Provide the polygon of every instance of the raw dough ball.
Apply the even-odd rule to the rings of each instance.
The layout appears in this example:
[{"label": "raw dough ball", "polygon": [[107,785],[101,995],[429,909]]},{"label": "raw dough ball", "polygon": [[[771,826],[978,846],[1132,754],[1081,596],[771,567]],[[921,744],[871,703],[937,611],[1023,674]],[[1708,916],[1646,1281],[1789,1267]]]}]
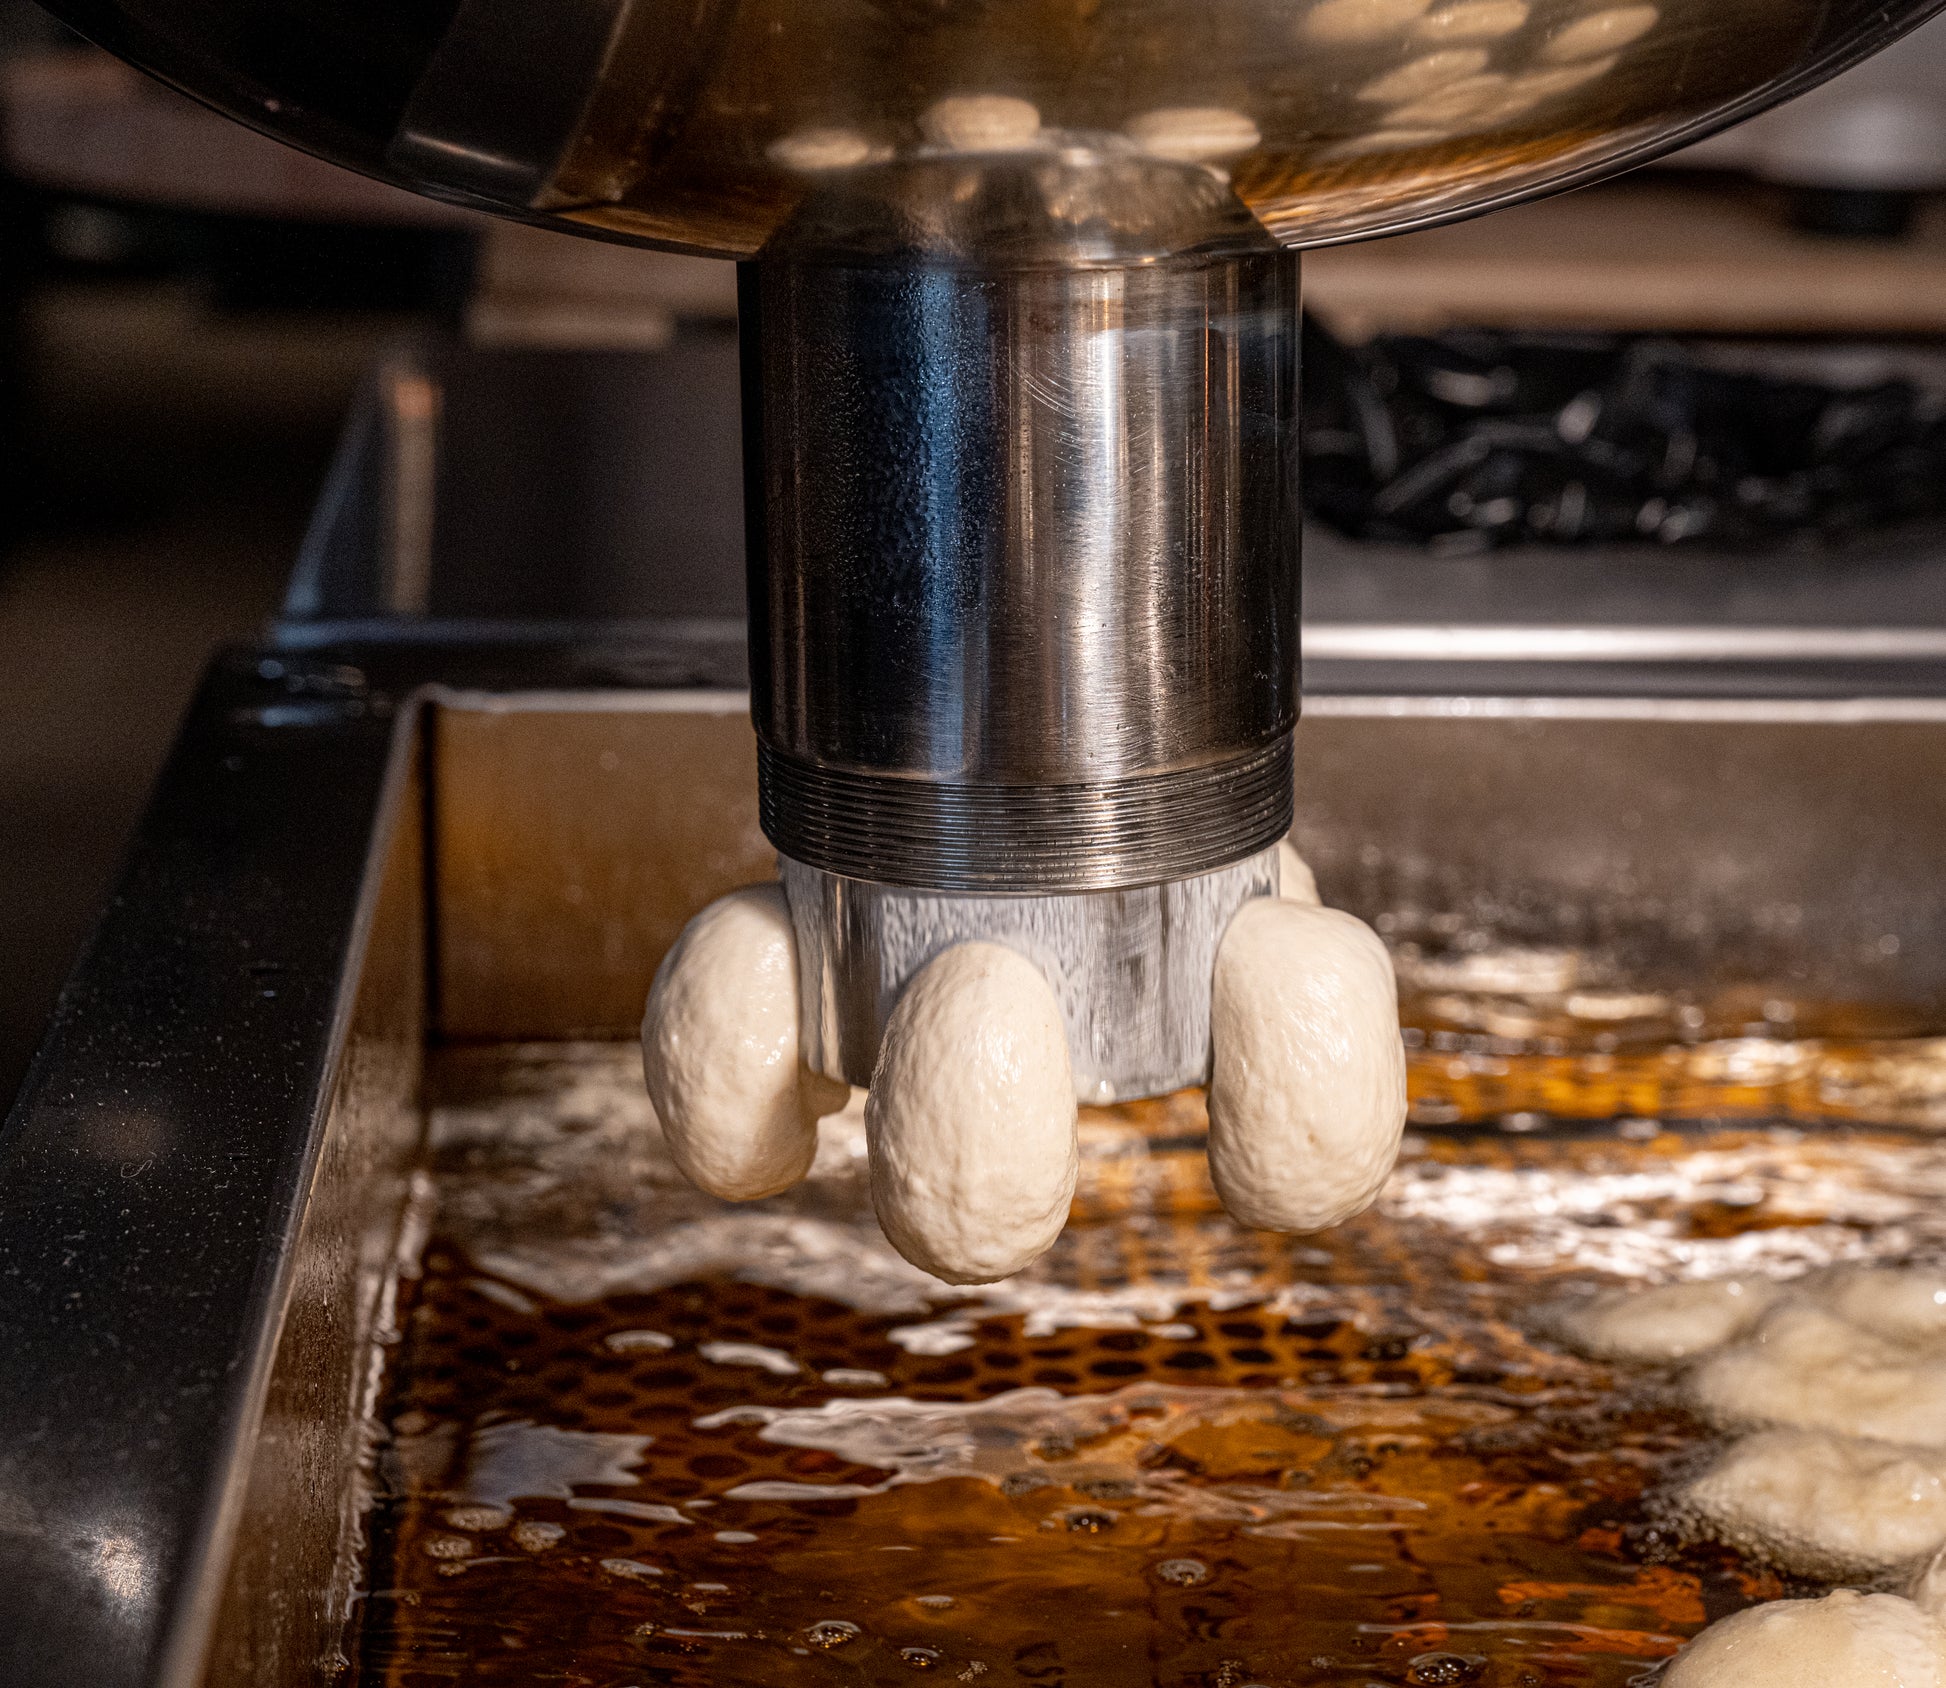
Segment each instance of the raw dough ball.
[{"label": "raw dough ball", "polygon": [[1557,63],[1580,61],[1612,53],[1636,40],[1650,30],[1659,20],[1659,9],[1654,5],[1639,4],[1605,9],[1576,19],[1555,33],[1541,49],[1541,57]]},{"label": "raw dough ball", "polygon": [[1332,45],[1349,45],[1373,42],[1404,34],[1428,7],[1431,0],[1323,0],[1303,16],[1299,26],[1301,35],[1314,42]]},{"label": "raw dough ball", "polygon": [[1946,1688],[1946,1628],[1899,1596],[1840,1590],[1820,1600],[1785,1600],[1749,1608],[1713,1625],[1682,1651],[1662,1679],[1662,1688]]},{"label": "raw dough ball", "polygon": [[906,1259],[950,1283],[989,1283],[1022,1270],[1054,1242],[1067,1218],[1078,1168],[1075,1090],[1063,1016],[1053,992],[1035,965],[1001,945],[973,941],[948,948],[911,978],[889,1019],[865,1109],[875,1210],[889,1240]]},{"label": "raw dough ball", "polygon": [[772,1195],[799,1181],[809,1167],[817,1146],[816,1117],[844,1105],[848,1088],[801,1068],[798,1049],[798,987],[794,934],[784,892],[775,884],[744,888],[712,903],[690,921],[656,972],[643,1020],[642,1039],[646,1083],[673,1157],[684,1174],[708,1193],[737,1201]]},{"label": "raw dough ball", "polygon": [[1557,1317],[1562,1335],[1579,1350],[1599,1359],[1662,1362],[1684,1359],[1733,1339],[1747,1331],[1777,1300],[1779,1287],[1768,1279],[1753,1277],[1685,1282],[1643,1290],[1611,1292],[1563,1309]]},{"label": "raw dough ball", "polygon": [[1946,1543],[1946,1457],[1921,1449],[1812,1432],[1765,1431],[1736,1443],[1684,1491],[1687,1504],[1723,1540],[1770,1555],[1790,1568],[1814,1575],[1857,1570],[1877,1571],[1906,1564]]},{"label": "raw dough ball", "polygon": [[1315,906],[1321,903],[1313,872],[1289,840],[1282,840],[1277,847],[1279,870],[1279,896],[1282,900]]},{"label": "raw dough ball", "polygon": [[920,130],[931,145],[954,151],[974,153],[1016,150],[1035,143],[1042,123],[1037,108],[1026,100],[1001,94],[952,95],[935,102],[919,119]]},{"label": "raw dough ball", "polygon": [[1770,1424],[1819,1429],[1946,1450],[1946,1353],[1938,1347],[1888,1341],[1808,1301],[1791,1298],[1768,1314],[1747,1338],[1705,1359],[1689,1377],[1691,1395],[1705,1413],[1725,1425]]},{"label": "raw dough ball", "polygon": [[1910,1597],[1921,1609],[1942,1622],[1946,1622],[1946,1550],[1942,1550],[1917,1576],[1910,1591]]},{"label": "raw dough ball", "polygon": [[[841,127],[815,127],[797,130],[772,142],[766,152],[771,160],[784,168],[799,172],[810,173],[849,168],[874,159],[876,151],[869,139],[858,131]],[[878,149],[876,156],[884,156],[883,151]]]},{"label": "raw dough ball", "polygon": [[1261,137],[1255,122],[1241,112],[1219,107],[1174,107],[1149,111],[1132,118],[1125,126],[1127,134],[1145,151],[1156,157],[1192,163],[1207,162],[1248,152],[1258,145]]},{"label": "raw dough ball", "polygon": [[1401,104],[1420,100],[1449,85],[1476,76],[1486,68],[1488,53],[1480,48],[1451,48],[1424,55],[1373,79],[1358,90],[1356,97],[1362,101],[1384,104]]},{"label": "raw dough ball", "polygon": [[1347,913],[1280,899],[1261,898],[1245,903],[1233,917],[1218,949],[1212,988],[1212,1074],[1208,1095],[1210,1172],[1226,1208],[1243,1225],[1278,1231],[1311,1231],[1335,1225],[1371,1203],[1395,1162],[1406,1114],[1405,1063],[1392,965],[1382,943],[1368,927]]}]

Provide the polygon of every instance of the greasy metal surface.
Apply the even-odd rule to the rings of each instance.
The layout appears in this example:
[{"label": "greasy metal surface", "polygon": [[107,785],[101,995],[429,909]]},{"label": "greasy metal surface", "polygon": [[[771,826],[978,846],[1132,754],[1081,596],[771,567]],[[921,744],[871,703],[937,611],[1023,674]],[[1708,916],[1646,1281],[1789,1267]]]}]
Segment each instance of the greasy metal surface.
[{"label": "greasy metal surface", "polygon": [[[1537,5],[1451,70],[1446,85],[1370,93],[1378,79],[1427,54],[1421,11],[1329,13],[1322,29],[1282,0],[1136,4],[1081,13],[1049,0],[958,6],[829,5],[823,0],[589,3],[561,16],[501,0],[419,0],[378,17],[348,0],[285,0],[272,30],[247,0],[58,0],[55,9],[79,30],[237,118],[341,162],[435,195],[653,243],[748,257],[789,217],[819,172],[790,167],[792,137],[843,123],[855,142],[840,163],[926,150],[919,117],[939,96],[998,88],[1036,101],[1056,143],[1109,158],[1141,145],[1145,115],[1224,102],[1250,125],[1241,142],[1216,146],[1244,201],[1280,239],[1318,243],[1446,220],[1635,165],[1828,76],[1937,10],[1930,0],[1663,5],[1642,37],[1558,48],[1581,9],[1563,0]],[[432,143],[393,152],[405,132]]]},{"label": "greasy metal surface", "polygon": [[[1915,1004],[1928,1015],[1946,1007],[1946,705],[1865,699],[1713,705],[1638,699],[1310,697],[1298,734],[1299,796],[1295,837],[1330,901],[1440,950],[1461,942],[1592,945],[1624,975],[1709,985],[1732,977],[1776,977],[1833,1000]],[[623,1035],[634,1031],[652,971],[685,915],[710,896],[775,871],[755,834],[748,790],[751,732],[728,698],[711,724],[683,723],[680,791],[730,805],[725,826],[701,800],[666,808],[653,768],[678,718],[623,694],[584,710],[571,698],[441,714],[443,804],[473,844],[441,847],[442,1023],[451,1034],[479,1038]],[[681,896],[648,890],[679,861]],[[682,853],[666,863],[650,853],[679,842]]]},{"label": "greasy metal surface", "polygon": [[202,1675],[192,1669],[186,1642],[173,1662],[178,1679],[212,1688],[256,1688],[327,1681],[340,1665],[339,1636],[358,1564],[360,1468],[369,1458],[367,1417],[394,1311],[395,1272],[424,1239],[412,1230],[407,1189],[421,1148],[420,1073],[426,1029],[423,784],[416,771],[410,784],[375,821],[374,841],[384,850],[348,1037],[341,1056],[314,1174],[290,1252],[289,1276],[260,1422],[236,1475],[234,1547]]},{"label": "greasy metal surface", "polygon": [[708,900],[738,885],[776,878],[776,857],[756,826],[755,747],[743,693],[638,693],[591,702],[568,695],[443,696],[434,712],[437,1030],[450,1038],[558,1037],[637,1026],[654,968],[689,917]]},{"label": "greasy metal surface", "polygon": [[[234,1538],[252,1536],[221,1635],[302,1634],[254,1604],[258,1571],[290,1564],[283,1498],[250,1468],[263,1403],[306,1414],[301,1378],[354,1326],[288,1312],[293,1285],[316,1283],[300,1224],[318,1174],[377,877],[371,870],[386,803],[408,792],[394,706],[431,674],[504,692],[722,674],[722,651],[671,635],[599,645],[412,646],[224,662],[195,708],[131,864],[0,1146],[0,1679],[48,1688],[184,1687],[216,1609]],[[1448,952],[1474,941],[1577,944],[1622,977],[1782,978],[1803,995],[1904,1006],[1901,1026],[1938,1028],[1946,974],[1946,706],[1871,699],[1706,706],[1626,697],[1582,700],[1320,697],[1302,730],[1305,782],[1298,834],[1330,899],[1385,920],[1395,941]],[[462,782],[491,764],[516,789],[492,823],[518,842],[496,874],[434,873],[435,924],[463,916],[486,941],[446,953],[445,988],[473,1006],[474,1035],[558,1035],[577,1027],[630,1039],[660,941],[647,926],[584,919],[542,955],[571,886],[643,855],[636,821],[651,808],[681,816],[681,849],[716,851],[685,884],[696,902],[753,874],[762,855],[748,823],[726,843],[711,805],[748,782],[754,743],[732,697],[704,704],[708,727],[635,694],[536,697],[516,708],[450,695],[432,777]],[[630,757],[650,795],[590,801]],[[655,783],[657,747],[692,729],[674,777]],[[1874,1066],[1852,1085],[1861,1094],[1904,1082]],[[328,1462],[332,1427],[319,1421],[300,1438]],[[322,1503],[321,1464],[309,1467],[301,1507]],[[280,1375],[273,1343],[287,1327],[295,1344]],[[495,1028],[496,1003],[519,1006],[518,1026]],[[322,1207],[311,1241],[341,1237]],[[522,746],[494,763],[501,728]],[[524,906],[554,898],[544,923]]]},{"label": "greasy metal surface", "polygon": [[[940,242],[913,210],[863,200],[857,216],[902,245],[902,262],[858,262],[822,245],[836,217],[801,219],[743,279],[753,713],[766,749],[764,827],[782,852],[825,871],[923,889],[1003,893],[1116,888],[1209,871],[1273,842],[1287,826],[1288,758],[1265,756],[1295,722],[1297,603],[1297,260],[1270,246],[1216,258],[1198,250],[1125,260],[1084,170],[1059,200],[1065,216],[1025,217],[1015,206],[1055,164],[985,165]],[[1225,231],[1215,213],[1178,231],[1186,243]],[[1182,172],[1153,166],[1165,186]]]},{"label": "greasy metal surface", "polygon": [[1303,788],[1295,837],[1328,900],[1436,949],[1482,941],[1581,947],[1606,958],[1616,975],[1654,988],[1768,979],[1824,1000],[1913,1005],[1936,1017],[1946,1005],[1946,714],[1914,719],[1897,700],[1736,706],[1649,704],[1626,718],[1601,701],[1461,698],[1399,709],[1370,700],[1312,700],[1299,735]]},{"label": "greasy metal surface", "polygon": [[1235,910],[1249,897],[1277,894],[1277,853],[1274,847],[1214,873],[1131,890],[1027,897],[975,897],[921,893],[830,875],[783,857],[780,864],[797,937],[802,1057],[813,1069],[869,1086],[886,1024],[909,978],[952,944],[977,940],[1005,944],[1036,963],[1062,1007],[1078,1100],[1097,1104],[1153,1096],[1205,1081],[1209,1066],[1210,999],[1216,950]]},{"label": "greasy metal surface", "polygon": [[251,1515],[250,1461],[272,1379],[271,1350],[293,1288],[332,1271],[331,1257],[298,1257],[298,1224],[326,1153],[328,1104],[352,1026],[352,988],[374,919],[386,817],[411,796],[411,771],[389,703],[343,666],[238,658],[219,661],[167,766],[133,854],[0,1140],[0,1681],[35,1688],[187,1688],[195,1679],[238,1523]]}]

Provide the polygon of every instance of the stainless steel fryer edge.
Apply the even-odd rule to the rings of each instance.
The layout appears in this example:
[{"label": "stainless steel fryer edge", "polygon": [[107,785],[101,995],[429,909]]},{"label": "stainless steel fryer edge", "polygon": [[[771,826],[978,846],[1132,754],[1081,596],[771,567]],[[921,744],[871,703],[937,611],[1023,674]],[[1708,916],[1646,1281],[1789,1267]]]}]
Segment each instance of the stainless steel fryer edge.
[{"label": "stainless steel fryer edge", "polygon": [[[419,1118],[411,1105],[420,1050],[422,926],[413,711],[372,690],[354,668],[230,653],[212,667],[161,777],[122,875],[0,1137],[0,1681],[26,1688],[191,1688],[206,1678],[263,1684],[324,1680],[316,1649],[334,1644],[326,1584],[349,1488],[343,1451],[374,1294],[372,1259],[388,1250]],[[262,1611],[226,1610],[225,1586],[260,1594]],[[327,1575],[310,1587],[267,1586],[294,1573],[316,1576],[321,1556]]]},{"label": "stainless steel fryer edge", "polygon": [[[428,673],[392,655],[233,653],[214,667],[160,785],[120,891],[75,976],[0,1150],[0,1680],[50,1688],[194,1688],[198,1682],[323,1683],[351,1455],[345,1440],[370,1321],[354,1304],[374,1257],[333,1215],[375,1218],[388,1239],[404,1198],[398,1161],[418,1124],[410,1093],[419,1039],[416,947],[440,913],[419,906],[416,711]],[[1790,779],[1778,806],[1747,816],[1754,850],[1806,789],[1828,789],[1871,811],[1822,817],[1882,898],[1911,902],[1906,964],[1881,976],[1932,995],[1946,967],[1946,702],[1936,698],[1703,699],[1384,694],[1311,698],[1320,780],[1341,792],[1374,766],[1373,734],[1458,727],[1479,754],[1447,777],[1444,815],[1427,813],[1422,854],[1438,852],[1442,828],[1493,804],[1493,767],[1529,779],[1574,765],[1573,731],[1612,725],[1707,735],[1742,725],[1776,738],[1745,774]],[[720,683],[670,709],[670,694],[573,685],[556,665],[478,660],[474,685],[435,693],[439,713],[704,716],[735,725],[741,697]],[[1306,840],[1351,901],[1386,893],[1383,868],[1361,858],[1355,835],[1406,800],[1399,787]],[[1816,741],[1815,766],[1794,761],[1793,732],[1855,727]],[[1452,850],[1423,883],[1466,872],[1464,853]],[[379,1014],[365,1042],[358,1005],[361,980]],[[1890,851],[1871,835],[1876,816],[1902,831]],[[1828,857],[1799,853],[1812,883]]]}]

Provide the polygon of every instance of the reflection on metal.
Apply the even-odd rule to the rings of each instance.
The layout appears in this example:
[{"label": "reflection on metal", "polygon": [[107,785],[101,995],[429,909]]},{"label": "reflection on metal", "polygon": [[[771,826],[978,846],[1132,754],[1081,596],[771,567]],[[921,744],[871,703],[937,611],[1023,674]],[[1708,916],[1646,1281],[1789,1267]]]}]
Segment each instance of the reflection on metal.
[{"label": "reflection on metal", "polygon": [[388,361],[381,373],[381,414],[385,431],[383,509],[386,519],[383,595],[385,609],[394,616],[424,616],[431,597],[442,397],[440,385],[410,357]]},{"label": "reflection on metal", "polygon": [[1431,625],[1324,623],[1305,626],[1303,652],[1310,658],[1374,661],[1751,662],[1914,662],[1946,660],[1946,627],[1727,626],[1653,626]]},{"label": "reflection on metal", "polygon": [[[343,1587],[349,1434],[362,1398],[386,1255],[407,1210],[400,1158],[415,1134],[420,1018],[423,936],[439,934],[433,993],[465,1039],[629,1038],[671,922],[765,868],[751,803],[725,818],[723,793],[751,778],[756,746],[734,691],[684,697],[623,690],[627,650],[412,648],[397,642],[310,659],[278,652],[224,660],[205,687],[159,789],[134,856],[0,1145],[0,1473],[10,1524],[0,1531],[0,1680],[50,1688],[199,1688],[315,1688],[319,1642]],[[1946,1029],[1946,691],[1924,700],[1567,698],[1443,695],[1318,698],[1306,712],[1297,838],[1329,901],[1379,923],[1395,942],[1577,949],[1619,990],[1713,989],[1763,979],[1810,999],[1888,1007],[1920,1034]],[[431,803],[418,801],[422,684],[446,676],[467,686],[430,702],[440,721]],[[666,900],[645,920],[625,904],[657,887]],[[413,831],[422,812],[434,829],[429,859]]]},{"label": "reflection on metal", "polygon": [[1096,1104],[1153,1096],[1205,1081],[1208,1072],[1211,987],[1215,953],[1232,915],[1245,900],[1278,890],[1275,847],[1212,873],[1135,889],[1065,895],[969,897],[919,892],[835,876],[784,858],[780,864],[798,939],[802,1058],[814,1069],[864,1087],[870,1081],[886,1022],[907,982],[931,959],[956,943],[977,939],[1007,945],[1036,963],[1063,1009],[1078,1100]]},{"label": "reflection on metal", "polygon": [[1053,156],[1011,161],[931,160],[816,197],[743,278],[749,439],[753,694],[767,834],[785,854],[831,873],[923,889],[1004,894],[1131,887],[1213,871],[1267,846],[1288,826],[1297,610],[1297,269],[1206,171],[1150,160],[1079,168]]}]

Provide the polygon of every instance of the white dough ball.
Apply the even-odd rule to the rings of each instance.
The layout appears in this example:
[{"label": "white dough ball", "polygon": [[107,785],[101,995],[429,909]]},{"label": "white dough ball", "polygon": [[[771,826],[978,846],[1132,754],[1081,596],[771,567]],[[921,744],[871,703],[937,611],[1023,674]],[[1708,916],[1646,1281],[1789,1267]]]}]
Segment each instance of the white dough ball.
[{"label": "white dough ball", "polygon": [[1431,0],[1322,0],[1301,17],[1299,33],[1312,42],[1331,45],[1356,45],[1402,36],[1427,9]]},{"label": "white dough ball", "polygon": [[1053,991],[1035,965],[1001,944],[970,942],[952,946],[926,964],[908,983],[888,1021],[866,1106],[873,1200],[884,1233],[906,1260],[951,1283],[988,1283],[1021,1271],[1053,1243],[1066,1221],[1078,1170],[1076,1097],[1064,1020]]},{"label": "white dough ball", "polygon": [[1778,1430],[1758,1433],[1734,1444],[1683,1491],[1687,1505],[1721,1538],[1772,1557],[1788,1567],[1810,1574],[1860,1570],[1879,1571],[1907,1564],[1946,1543],[1946,1457],[1928,1450],[1808,1431]]},{"label": "white dough ball", "polygon": [[1911,1603],[1895,1595],[1840,1590],[1818,1600],[1787,1600],[1751,1607],[1712,1626],[1682,1651],[1662,1679],[1662,1688],[1946,1688],[1946,1628]]},{"label": "white dough ball", "polygon": [[656,972],[641,1026],[645,1080],[672,1155],[681,1171],[708,1194],[744,1201],[775,1194],[801,1179],[817,1150],[817,1115],[843,1106],[847,1088],[801,1068],[798,1040],[798,989],[795,940],[784,892],[775,884],[747,887],[713,902],[690,921]]},{"label": "white dough ball", "polygon": [[1770,1424],[1819,1429],[1946,1450],[1946,1355],[1939,1348],[1888,1341],[1807,1300],[1790,1299],[1769,1313],[1746,1338],[1702,1360],[1687,1382],[1694,1401],[1708,1416],[1726,1425]]},{"label": "white dough ball", "polygon": [[1541,57],[1553,62],[1564,63],[1590,59],[1615,52],[1646,34],[1659,21],[1660,11],[1655,5],[1638,4],[1604,9],[1576,19],[1553,34],[1541,49]]},{"label": "white dough ball", "polygon": [[1284,1232],[1309,1231],[1333,1226],[1370,1205],[1396,1160],[1406,1114],[1406,1074],[1393,971],[1385,948],[1370,928],[1344,912],[1280,899],[1258,898],[1244,904],[1230,922],[1217,952],[1212,989],[1212,1072],[1208,1095],[1210,1172],[1225,1207],[1243,1225]]},{"label": "white dough ball", "polygon": [[1315,906],[1321,903],[1313,871],[1287,838],[1279,842],[1277,849],[1279,869],[1279,896],[1282,900]]},{"label": "white dough ball", "polygon": [[1751,1277],[1685,1282],[1642,1290],[1610,1292],[1561,1309],[1556,1320],[1564,1338],[1583,1352],[1600,1359],[1663,1362],[1685,1359],[1741,1336],[1775,1303],[1780,1290],[1770,1279]]},{"label": "white dough ball", "polygon": [[1946,1622],[1946,1549],[1942,1549],[1916,1577],[1909,1592],[1912,1600],[1935,1619]]},{"label": "white dough ball", "polygon": [[1146,152],[1157,157],[1189,163],[1208,162],[1249,152],[1258,145],[1261,137],[1257,126],[1246,114],[1222,107],[1172,107],[1147,111],[1129,120],[1124,130]]},{"label": "white dough ball", "polygon": [[1041,128],[1040,113],[1031,102],[1012,96],[993,94],[951,95],[935,102],[919,117],[920,130],[931,145],[954,151],[972,153],[1010,151],[1033,145]]}]

